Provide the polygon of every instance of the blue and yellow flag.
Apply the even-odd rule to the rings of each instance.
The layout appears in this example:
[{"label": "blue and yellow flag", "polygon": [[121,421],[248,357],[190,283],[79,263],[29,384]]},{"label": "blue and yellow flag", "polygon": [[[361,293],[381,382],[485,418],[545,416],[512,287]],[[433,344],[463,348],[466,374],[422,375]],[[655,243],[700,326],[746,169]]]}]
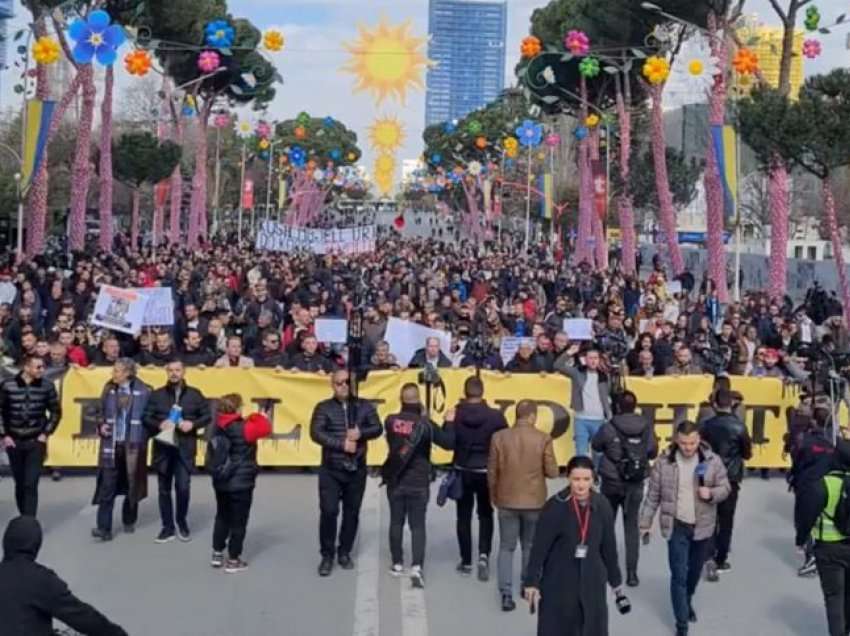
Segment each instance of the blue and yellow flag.
[{"label": "blue and yellow flag", "polygon": [[551,220],[553,215],[554,203],[554,181],[553,174],[547,173],[541,177],[541,190],[543,194],[543,199],[541,203],[541,214],[542,218]]},{"label": "blue and yellow flag", "polygon": [[711,127],[715,153],[717,159],[719,176],[724,190],[724,207],[725,217],[728,221],[735,216],[737,208],[738,173],[737,164],[737,133],[733,126],[729,125]]},{"label": "blue and yellow flag", "polygon": [[27,101],[26,124],[24,143],[24,150],[21,171],[21,193],[26,193],[39,170],[47,144],[49,130],[55,105],[55,101],[45,101],[34,99]]}]

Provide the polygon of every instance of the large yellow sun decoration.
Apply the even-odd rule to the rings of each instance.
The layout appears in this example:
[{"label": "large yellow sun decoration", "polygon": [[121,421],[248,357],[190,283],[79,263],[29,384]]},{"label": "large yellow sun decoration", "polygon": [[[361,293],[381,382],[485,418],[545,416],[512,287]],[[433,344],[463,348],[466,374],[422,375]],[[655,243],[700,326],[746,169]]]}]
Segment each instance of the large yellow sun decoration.
[{"label": "large yellow sun decoration", "polygon": [[369,129],[369,134],[370,142],[373,148],[384,151],[391,152],[400,147],[404,141],[405,137],[404,129],[401,123],[394,117],[387,116],[376,120]]},{"label": "large yellow sun decoration", "polygon": [[351,55],[349,62],[341,69],[358,77],[354,92],[370,91],[379,105],[387,98],[394,97],[404,105],[408,89],[424,89],[422,73],[431,64],[422,50],[428,38],[413,36],[410,32],[412,24],[408,21],[399,25],[389,25],[384,18],[373,30],[362,25],[358,26],[359,40],[344,45]]}]

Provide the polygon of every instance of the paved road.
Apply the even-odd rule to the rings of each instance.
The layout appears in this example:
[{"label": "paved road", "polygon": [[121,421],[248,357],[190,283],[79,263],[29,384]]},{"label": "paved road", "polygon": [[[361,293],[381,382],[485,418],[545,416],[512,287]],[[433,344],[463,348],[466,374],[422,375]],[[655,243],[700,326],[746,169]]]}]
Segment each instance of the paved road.
[{"label": "paved road", "polygon": [[[131,636],[257,636],[275,634],[290,636],[533,636],[536,625],[523,605],[511,615],[501,613],[495,584],[460,578],[454,571],[457,557],[452,508],[430,507],[428,525],[427,588],[424,593],[410,589],[407,580],[390,578],[386,535],[388,512],[384,494],[371,479],[364,504],[356,571],[335,571],[331,579],[318,579],[316,477],[311,475],[267,474],[260,477],[250,524],[245,557],[250,563],[249,571],[231,576],[207,566],[214,502],[207,478],[195,477],[191,519],[196,539],[190,544],[154,545],[153,539],[159,529],[155,498],[144,502],[138,532],[131,536],[119,534],[111,544],[96,544],[88,536],[94,521],[94,509],[88,505],[94,484],[92,477],[70,477],[57,484],[43,481],[41,511],[47,539],[40,559],[58,571],[82,598],[89,600],[126,627]],[[702,584],[695,604],[700,619],[691,636],[716,634],[767,636],[826,634],[826,627],[817,580],[797,580],[790,519],[792,502],[781,480],[747,480],[741,495],[732,561],[734,569],[717,584]],[[665,546],[656,536],[641,556],[641,587],[631,593],[634,610],[627,618],[612,613],[611,636],[644,634],[654,636],[672,634]],[[10,479],[0,481],[0,521],[13,515]]]}]

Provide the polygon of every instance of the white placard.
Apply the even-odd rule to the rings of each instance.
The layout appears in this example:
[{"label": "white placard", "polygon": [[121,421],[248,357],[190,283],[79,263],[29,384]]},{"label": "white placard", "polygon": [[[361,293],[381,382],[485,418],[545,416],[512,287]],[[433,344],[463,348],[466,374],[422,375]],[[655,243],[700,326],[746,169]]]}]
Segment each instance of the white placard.
[{"label": "white placard", "polygon": [[681,281],[670,281],[666,283],[667,293],[671,295],[682,293],[683,290]]},{"label": "white placard", "polygon": [[417,350],[424,348],[428,338],[435,337],[440,340],[441,351],[447,356],[451,356],[451,337],[450,333],[433,329],[408,321],[401,320],[397,318],[390,318],[386,328],[385,339],[389,345],[390,351],[396,358],[401,367],[407,367]]},{"label": "white placard", "polygon": [[341,319],[326,319],[320,318],[315,320],[315,334],[318,341],[324,343],[347,343],[348,327],[347,320]]},{"label": "white placard", "polygon": [[534,346],[536,341],[532,338],[512,337],[502,338],[500,349],[500,355],[504,364],[506,365],[514,358],[522,343],[527,342]]},{"label": "white placard", "polygon": [[91,320],[91,324],[112,330],[135,335],[141,330],[147,303],[149,298],[135,290],[102,285],[97,298]]},{"label": "white placard", "polygon": [[171,287],[153,287],[151,288],[131,288],[130,291],[134,291],[144,296],[148,299],[142,323],[143,327],[166,326],[172,326],[174,323],[174,302]]},{"label": "white placard", "polygon": [[377,231],[375,226],[362,226],[346,228],[336,228],[322,229],[297,227],[266,220],[260,225],[256,241],[256,250],[292,252],[305,251],[315,254],[337,253],[354,254],[374,251]]},{"label": "white placard", "polygon": [[591,319],[564,319],[564,331],[571,341],[586,341],[593,340],[593,325]]},{"label": "white placard", "polygon": [[811,344],[812,340],[812,329],[811,324],[807,322],[800,323],[800,338],[802,343],[807,344]]},{"label": "white placard", "polygon": [[0,304],[13,304],[17,296],[17,288],[12,282],[4,282],[0,284]]}]

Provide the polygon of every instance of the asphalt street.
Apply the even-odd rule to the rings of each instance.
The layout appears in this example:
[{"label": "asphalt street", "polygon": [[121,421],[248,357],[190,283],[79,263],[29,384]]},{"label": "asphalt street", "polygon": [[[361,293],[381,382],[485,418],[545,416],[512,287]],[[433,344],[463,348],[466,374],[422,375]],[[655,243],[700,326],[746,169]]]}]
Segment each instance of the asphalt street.
[{"label": "asphalt street", "polygon": [[[153,544],[159,528],[155,479],[150,482],[151,497],[143,502],[138,530],[132,535],[117,534],[113,542],[99,545],[88,535],[94,523],[94,508],[89,505],[94,486],[94,477],[69,477],[58,483],[42,481],[40,515],[46,534],[40,561],[57,571],[80,597],[94,604],[134,636],[257,636],[275,633],[288,636],[532,636],[537,628],[524,603],[512,614],[501,613],[494,572],[489,583],[461,577],[454,571],[458,559],[452,503],[441,509],[432,502],[429,508],[425,592],[411,589],[408,580],[390,577],[387,532],[389,514],[384,493],[371,478],[364,503],[354,572],[336,569],[328,580],[317,577],[317,477],[313,474],[269,474],[260,476],[248,531],[245,558],[251,566],[244,573],[228,574],[208,567],[215,504],[208,477],[195,476],[190,518],[194,536],[192,543]],[[749,478],[742,489],[731,558],[733,569],[716,584],[701,583],[695,604],[699,619],[691,636],[725,635],[770,636],[827,634],[818,579],[798,580],[791,522],[792,500],[781,477],[768,482]],[[621,618],[610,599],[611,635],[667,635],[673,633],[668,588],[666,546],[656,531],[650,546],[642,548],[639,589],[629,591],[634,610]],[[10,478],[0,480],[0,520],[14,516]],[[563,482],[550,482],[551,493],[563,486]]]}]

